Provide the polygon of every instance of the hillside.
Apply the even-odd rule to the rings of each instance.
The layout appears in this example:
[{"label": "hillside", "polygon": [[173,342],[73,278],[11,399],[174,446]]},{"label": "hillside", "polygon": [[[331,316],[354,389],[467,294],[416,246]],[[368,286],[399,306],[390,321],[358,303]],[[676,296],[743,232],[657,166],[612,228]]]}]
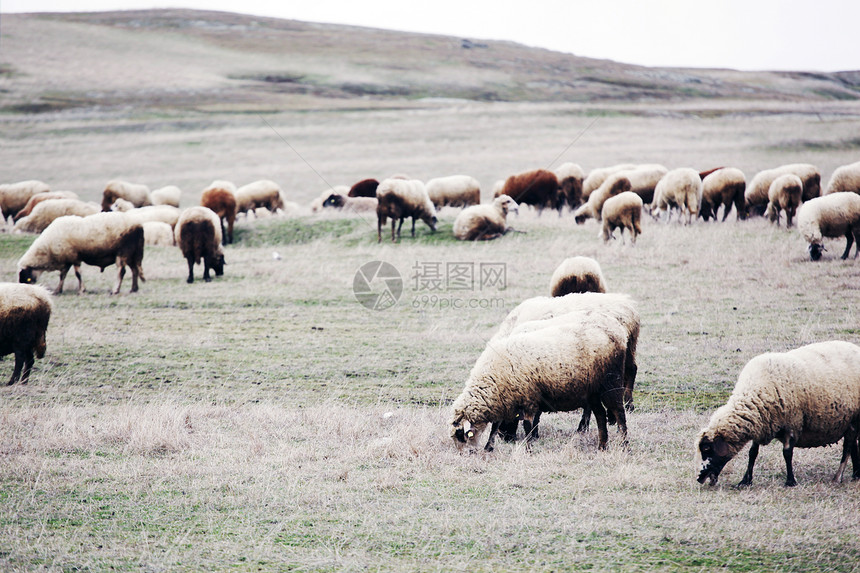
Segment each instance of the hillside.
[{"label": "hillside", "polygon": [[39,112],[72,108],[180,108],[210,110],[263,110],[332,107],[411,105],[427,98],[453,98],[479,101],[610,102],[658,102],[706,99],[818,102],[860,99],[860,71],[825,74],[648,68],[554,52],[513,43],[407,33],[191,10],[150,10],[69,14],[5,14],[0,23],[0,110],[7,112]]}]

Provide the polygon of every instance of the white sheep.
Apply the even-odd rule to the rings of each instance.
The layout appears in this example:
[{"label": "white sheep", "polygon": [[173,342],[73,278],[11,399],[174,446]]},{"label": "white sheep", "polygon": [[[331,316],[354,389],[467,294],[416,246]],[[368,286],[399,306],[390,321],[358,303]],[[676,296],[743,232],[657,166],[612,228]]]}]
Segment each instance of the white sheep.
[{"label": "white sheep", "polygon": [[167,205],[179,208],[181,197],[182,192],[180,188],[174,185],[168,185],[152,191],[150,195],[152,205]]},{"label": "white sheep", "polygon": [[585,178],[585,174],[581,166],[575,163],[569,162],[565,162],[553,171],[558,179],[560,197],[562,201],[566,202],[569,208],[573,210],[583,203],[583,182]]},{"label": "white sheep", "polygon": [[13,283],[0,283],[0,356],[14,353],[15,361],[13,372],[7,385],[11,385],[20,380],[23,385],[27,383],[36,358],[43,358],[46,350],[46,333],[53,306],[51,298],[47,290],[39,286]]},{"label": "white sheep", "polygon": [[253,213],[255,209],[262,207],[266,208],[273,214],[283,207],[283,191],[278,184],[270,180],[259,180],[237,188],[235,192],[237,209],[237,213]]},{"label": "white sheep", "polygon": [[[786,486],[796,485],[792,464],[793,449],[827,446],[845,437],[844,452],[856,446],[857,425],[860,414],[860,347],[844,341],[830,341],[812,344],[784,353],[768,353],[753,357],[742,370],[728,402],[713,413],[707,427],[702,430],[697,441],[703,464],[697,480],[702,484],[708,478],[712,485],[716,483],[722,468],[751,440],[747,470],[739,485],[746,486],[752,483],[754,464],[760,447],[776,439],[783,443],[783,454],[786,464]],[[860,477],[860,468],[854,466],[854,477]],[[841,479],[842,465],[834,480]]]},{"label": "white sheep", "polygon": [[593,191],[600,187],[608,176],[617,172],[625,170],[631,170],[636,168],[636,164],[618,164],[616,165],[592,169],[584,179],[582,185],[582,202],[587,201]]},{"label": "white sheep", "polygon": [[[809,200],[802,205],[798,213],[798,229],[809,244],[808,249],[812,260],[819,260],[824,249],[823,238],[828,237],[832,238],[845,236],[847,240],[846,248],[841,258],[846,259],[855,240],[860,249],[860,195],[852,193],[835,193]],[[855,259],[858,252],[855,248]]]},{"label": "white sheep", "polygon": [[14,183],[0,184],[0,213],[5,221],[9,216],[14,217],[19,211],[25,207],[29,199],[36,194],[45,193],[50,191],[50,186],[42,181],[36,180],[27,180]]},{"label": "white sheep", "polygon": [[623,174],[627,172],[618,172],[607,177],[598,189],[594,190],[589,196],[588,200],[574,211],[573,215],[577,224],[583,224],[587,219],[592,218],[600,220],[603,204],[608,198],[631,190],[632,186],[630,180]]},{"label": "white sheep", "polygon": [[118,294],[127,266],[132,270],[132,292],[138,291],[138,278],[145,281],[141,267],[144,251],[144,232],[141,224],[130,220],[123,213],[105,212],[84,217],[64,216],[53,221],[34,241],[18,262],[19,282],[34,283],[43,271],[60,271],[60,281],[54,292],[58,294],[62,292],[64,280],[70,268],[74,267],[78,283],[78,293],[85,291],[79,266],[83,263],[99,267],[103,271],[108,266],[115,264],[118,268],[117,284],[110,294]]},{"label": "white sheep", "polygon": [[149,222],[158,221],[168,224],[171,228],[175,228],[180,216],[181,212],[179,208],[169,205],[154,205],[150,206],[135,208],[124,212],[129,218],[142,224]]},{"label": "white sheep", "polygon": [[554,271],[550,280],[550,296],[559,297],[573,293],[584,293],[589,292],[606,293],[606,283],[600,265],[594,258],[582,256],[575,256],[564,259]]},{"label": "white sheep", "polygon": [[150,191],[147,185],[142,184],[132,183],[120,180],[112,180],[107,183],[102,195],[102,211],[110,211],[113,204],[117,199],[121,198],[130,202],[136,207],[151,205]]},{"label": "white sheep", "polygon": [[367,213],[376,212],[378,205],[378,198],[374,197],[359,196],[351,197],[346,194],[336,192],[332,192],[322,204],[322,207],[339,209],[349,213]]},{"label": "white sheep", "polygon": [[803,183],[802,201],[807,201],[820,195],[820,172],[813,164],[800,163],[784,165],[758,172],[748,184],[745,191],[745,211],[749,214],[763,214],[765,208],[768,201],[768,192],[771,184],[776,177],[789,173],[797,175]]},{"label": "white sheep", "polygon": [[700,208],[700,214],[707,221],[710,216],[716,220],[718,210],[721,204],[724,208],[722,221],[725,221],[734,204],[738,220],[746,218],[746,212],[744,208],[744,195],[746,187],[745,175],[739,168],[725,167],[713,171],[702,178],[702,200]]},{"label": "white sheep", "polygon": [[41,233],[53,221],[61,216],[72,215],[83,217],[97,213],[102,210],[97,203],[86,202],[76,199],[50,199],[36,204],[30,214],[18,220],[13,227],[13,232],[28,233]]},{"label": "white sheep", "polygon": [[778,227],[779,224],[781,212],[785,210],[786,216],[786,227],[792,227],[793,218],[801,202],[802,192],[802,182],[799,177],[793,174],[785,174],[774,179],[769,188],[768,195],[769,200],[765,212],[765,216],[772,222],[776,222]]},{"label": "white sheep", "polygon": [[144,239],[145,245],[152,246],[175,246],[174,228],[167,223],[160,221],[148,221],[142,223],[144,234]]},{"label": "white sheep", "polygon": [[193,266],[203,261],[204,269],[203,278],[205,282],[211,282],[210,269],[214,270],[215,276],[223,276],[224,256],[222,244],[220,217],[208,207],[196,206],[183,211],[175,229],[175,240],[188,264],[188,274],[187,283],[193,283]]},{"label": "white sheep", "polygon": [[860,194],[860,161],[837,167],[832,174],[824,193],[826,195],[839,192],[851,192]]},{"label": "white sheep", "polygon": [[631,237],[631,243],[635,244],[638,235],[642,233],[641,224],[641,219],[643,207],[643,200],[638,194],[628,191],[611,197],[605,201],[601,212],[602,224],[602,231],[601,235],[605,243],[614,238],[614,230],[620,228],[621,232],[622,244],[624,244],[624,229],[628,230]]},{"label": "white sheep", "polygon": [[652,214],[656,219],[663,212],[667,213],[667,221],[671,219],[671,209],[675,208],[679,209],[679,220],[686,214],[686,224],[690,224],[698,216],[702,195],[702,181],[697,170],[690,168],[678,168],[670,171],[659,181],[655,189],[652,207]]},{"label": "white sheep", "polygon": [[397,236],[399,239],[403,221],[408,217],[412,217],[412,236],[415,237],[415,227],[416,219],[421,219],[435,232],[437,223],[436,210],[425,189],[422,181],[411,179],[389,178],[382,181],[377,188],[378,205],[377,209],[378,229],[378,242],[381,242],[382,227],[390,217],[391,219],[391,234],[392,242],[395,242],[395,224],[399,221],[397,228]]},{"label": "white sheep", "polygon": [[668,172],[667,168],[660,164],[642,164],[637,166],[633,169],[620,172],[624,174],[631,183],[631,191],[639,195],[642,199],[644,204],[652,204],[656,186]]},{"label": "white sheep", "polygon": [[43,201],[57,199],[80,199],[77,193],[70,191],[50,191],[46,192],[38,193],[30,197],[23,209],[22,209],[12,218],[16,222],[30,214],[37,204]]},{"label": "white sheep", "polygon": [[425,185],[426,191],[437,210],[444,206],[463,207],[480,204],[481,198],[480,183],[473,177],[466,175],[452,175],[430,179]]},{"label": "white sheep", "polygon": [[335,185],[335,186],[325,189],[314,199],[313,199],[309,205],[310,211],[314,213],[320,212],[324,207],[323,203],[334,193],[347,196],[349,195],[350,187],[343,185]]},{"label": "white sheep", "polygon": [[466,208],[458,214],[453,226],[453,234],[457,240],[490,240],[500,237],[508,231],[506,219],[509,212],[518,212],[518,205],[509,195],[502,195],[495,198],[491,204],[475,205]]}]

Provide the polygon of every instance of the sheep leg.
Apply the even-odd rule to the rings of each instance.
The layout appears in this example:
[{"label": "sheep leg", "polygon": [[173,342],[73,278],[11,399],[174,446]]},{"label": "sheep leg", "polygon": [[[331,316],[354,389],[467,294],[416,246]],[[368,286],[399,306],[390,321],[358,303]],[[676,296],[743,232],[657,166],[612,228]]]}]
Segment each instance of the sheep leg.
[{"label": "sheep leg", "polygon": [[121,286],[126,270],[125,264],[123,262],[117,261],[117,265],[119,268],[116,285],[111,294],[118,294],[120,290]]},{"label": "sheep leg", "polygon": [[852,474],[852,479],[855,480],[860,479],[860,441],[857,440],[860,438],[856,432],[855,435],[850,444],[850,451],[853,471]]},{"label": "sheep leg", "polygon": [[846,248],[841,257],[843,260],[847,259],[851,248],[854,243],[854,237],[853,233],[849,230],[846,234],[847,243]]},{"label": "sheep leg", "polygon": [[78,294],[83,293],[85,290],[82,279],[81,268],[80,270],[80,265],[74,265],[74,269],[76,277],[78,281]]},{"label": "sheep leg", "polygon": [[491,430],[489,435],[488,440],[484,448],[487,452],[493,451],[494,447],[495,436],[498,432],[499,426],[499,422],[494,421],[491,425]]},{"label": "sheep leg", "polygon": [[523,420],[523,427],[527,442],[531,442],[539,438],[539,428],[538,428],[541,412],[539,409],[531,420],[527,416]]},{"label": "sheep leg", "polygon": [[186,282],[189,284],[192,284],[194,280],[193,271],[194,261],[192,257],[188,257],[187,260],[189,272],[188,277]]},{"label": "sheep leg", "polygon": [[608,432],[606,412],[600,400],[599,396],[589,399],[590,405],[596,421],[598,429],[598,449],[603,450],[607,449],[608,436]]},{"label": "sheep leg", "polygon": [[793,471],[793,449],[796,442],[796,439],[794,435],[789,435],[788,439],[783,449],[783,455],[786,465],[786,478],[785,487],[791,487],[797,484]]},{"label": "sheep leg", "polygon": [[63,290],[63,287],[66,276],[72,265],[70,265],[60,270],[59,282],[57,286],[54,291],[55,295],[61,294]]},{"label": "sheep leg", "polygon": [[141,270],[140,266],[131,266],[132,280],[132,285],[130,291],[132,293],[139,291],[138,279],[143,277],[141,275]]},{"label": "sheep leg", "polygon": [[415,235],[415,232],[416,220],[415,216],[412,217],[411,235],[414,239]]},{"label": "sheep leg", "polygon": [[[836,473],[832,479],[833,483],[841,483],[848,460],[849,454],[852,455],[852,462],[854,457],[854,450],[856,446],[856,433],[851,429],[843,436],[843,451],[839,467]],[[852,447],[852,441],[855,447]]]},{"label": "sheep leg", "polygon": [[590,421],[591,415],[591,409],[587,404],[583,408],[583,413],[577,428],[576,432],[582,433],[586,432],[589,428]]},{"label": "sheep leg", "polygon": [[[391,239],[394,244],[395,241],[395,230],[396,220],[392,217],[391,224]],[[399,237],[400,233],[399,228],[397,230],[397,236]],[[402,225],[402,220],[400,221],[401,225]]]},{"label": "sheep leg", "polygon": [[750,448],[749,454],[748,467],[741,481],[738,485],[738,487],[743,487],[751,485],[753,477],[753,470],[755,462],[759,452],[759,444],[754,441]]},{"label": "sheep leg", "polygon": [[210,271],[210,266],[209,261],[207,257],[203,258],[204,269],[203,278],[205,282],[211,282]]},{"label": "sheep leg", "polygon": [[512,421],[505,421],[499,424],[499,433],[505,442],[512,442],[516,440],[517,429],[518,425],[518,420]]}]

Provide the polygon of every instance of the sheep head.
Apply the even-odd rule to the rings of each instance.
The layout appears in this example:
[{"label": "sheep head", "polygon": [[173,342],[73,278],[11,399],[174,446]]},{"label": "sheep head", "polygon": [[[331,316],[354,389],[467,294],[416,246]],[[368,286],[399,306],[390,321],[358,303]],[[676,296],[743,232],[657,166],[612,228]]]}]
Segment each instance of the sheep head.
[{"label": "sheep head", "polygon": [[705,435],[700,438],[698,447],[703,460],[699,475],[697,479],[698,483],[704,483],[706,479],[710,479],[710,485],[716,485],[720,473],[726,464],[733,458],[735,453],[723,437],[718,435],[712,439]]},{"label": "sheep head", "polygon": [[471,449],[477,449],[479,439],[487,425],[486,423],[473,424],[469,421],[461,418],[456,418],[452,423],[451,432],[451,436],[459,450],[465,447]]},{"label": "sheep head", "polygon": [[35,284],[42,272],[41,270],[35,269],[31,267],[24,267],[19,270],[19,283],[30,284]]},{"label": "sheep head", "polygon": [[823,244],[817,243],[809,243],[808,249],[810,256],[813,261],[817,261],[821,258],[822,254],[826,249],[824,248]]}]

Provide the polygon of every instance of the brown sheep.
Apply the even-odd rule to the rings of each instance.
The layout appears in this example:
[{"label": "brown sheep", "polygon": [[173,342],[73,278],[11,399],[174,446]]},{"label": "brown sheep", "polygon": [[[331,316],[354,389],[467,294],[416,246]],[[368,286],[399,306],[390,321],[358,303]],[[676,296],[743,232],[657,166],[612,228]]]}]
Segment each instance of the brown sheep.
[{"label": "brown sheep", "polygon": [[8,386],[20,380],[22,384],[27,384],[35,357],[43,359],[46,349],[46,333],[52,309],[52,302],[48,291],[40,286],[11,283],[0,283],[0,356],[15,354],[15,365]]},{"label": "brown sheep", "polygon": [[350,197],[376,197],[376,191],[379,184],[378,180],[370,178],[362,180],[354,184],[349,190],[347,196]]},{"label": "brown sheep", "polygon": [[744,206],[744,197],[746,186],[745,175],[741,170],[733,167],[725,167],[699,173],[702,180],[702,199],[699,214],[706,222],[712,217],[716,220],[720,204],[725,208],[721,221],[725,221],[734,204],[738,220],[747,218]]},{"label": "brown sheep", "polygon": [[187,262],[189,271],[187,283],[194,283],[193,268],[195,264],[199,264],[202,258],[204,266],[203,280],[210,283],[210,269],[214,270],[216,276],[223,276],[224,258],[220,225],[220,219],[217,214],[207,207],[196,206],[187,209],[182,213],[175,229],[176,242]]},{"label": "brown sheep", "polygon": [[554,173],[543,169],[538,169],[510,176],[505,181],[501,189],[494,196],[508,195],[519,205],[525,204],[534,206],[540,214],[544,208],[552,208],[560,211],[564,204],[560,197],[558,179]]},{"label": "brown sheep", "polygon": [[[214,182],[201,193],[201,206],[209,208],[219,217],[222,242],[224,245],[233,243],[233,228],[237,213],[237,203],[235,194],[236,188],[232,183],[225,181],[212,181]],[[225,233],[225,220],[227,225]]]}]

